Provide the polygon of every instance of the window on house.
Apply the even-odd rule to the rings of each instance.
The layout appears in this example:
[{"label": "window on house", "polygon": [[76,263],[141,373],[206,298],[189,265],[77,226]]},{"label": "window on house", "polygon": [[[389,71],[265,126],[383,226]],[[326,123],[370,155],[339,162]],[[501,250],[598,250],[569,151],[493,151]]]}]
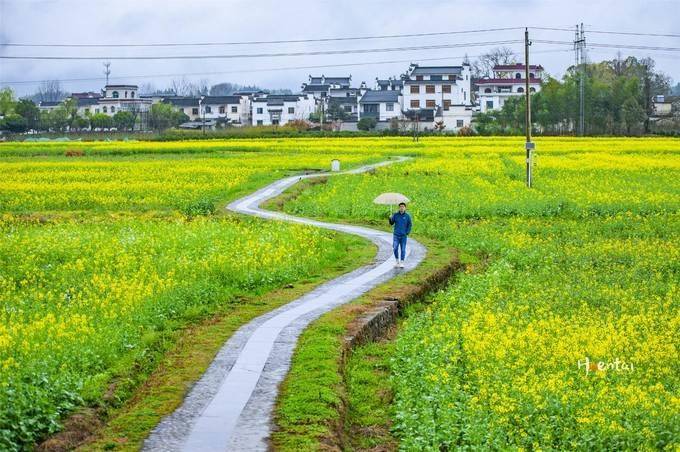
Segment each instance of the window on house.
[{"label": "window on house", "polygon": [[426,100],[426,108],[435,108],[436,104],[435,105],[435,100]]},{"label": "window on house", "polygon": [[446,85],[442,85],[442,92],[445,93],[451,93],[451,85],[445,84]]},{"label": "window on house", "polygon": [[529,75],[530,79],[534,78],[535,77],[534,73],[530,73]]},{"label": "window on house", "polygon": [[516,79],[521,79],[521,73],[516,73],[515,76]]},{"label": "window on house", "polygon": [[529,91],[531,92],[529,93],[534,93],[536,92],[536,88],[532,87],[531,87]]},{"label": "window on house", "polygon": [[416,80],[421,81],[423,80],[423,76],[421,75],[417,75],[416,78]]},{"label": "window on house", "polygon": [[411,100],[410,103],[410,107],[413,108],[419,108],[420,106],[420,101],[418,100]]},{"label": "window on house", "polygon": [[107,113],[108,111],[107,112],[107,108],[105,105],[103,108],[103,113]]},{"label": "window on house", "polygon": [[257,114],[263,114],[263,108],[260,107],[256,109]]},{"label": "window on house", "polygon": [[443,102],[443,108],[446,112],[447,111],[450,109],[451,101],[450,99],[444,99]]},{"label": "window on house", "polygon": [[486,107],[487,109],[491,109],[495,108],[493,106],[493,101],[491,100],[487,101],[486,102]]},{"label": "window on house", "polygon": [[492,89],[490,88],[485,88],[484,93],[491,93],[492,91]]},{"label": "window on house", "polygon": [[211,106],[205,106],[205,113],[212,113]]},{"label": "window on house", "polygon": [[117,91],[113,91],[112,93],[112,97],[115,98],[119,98],[119,92]]},{"label": "window on house", "polygon": [[426,93],[431,93],[431,94],[435,93],[435,86],[433,85],[427,85],[425,86],[426,90]]},{"label": "window on house", "polygon": [[257,120],[257,123],[256,123],[259,127],[259,125],[263,125],[263,120]]},{"label": "window on house", "polygon": [[394,104],[392,103],[386,103],[386,111],[394,111]]},{"label": "window on house", "polygon": [[199,110],[196,106],[196,108],[192,108],[192,113],[193,115],[197,115],[199,114]]},{"label": "window on house", "polygon": [[420,92],[419,85],[411,85],[410,88],[410,93],[413,94],[418,94]]},{"label": "window on house", "polygon": [[99,114],[100,113],[100,109],[98,108],[96,108],[95,111],[96,114]]},{"label": "window on house", "polygon": [[135,93],[133,90],[130,95],[131,98],[134,98],[135,97]]},{"label": "window on house", "polygon": [[125,98],[129,97],[128,96],[128,91],[125,91],[124,94]]},{"label": "window on house", "polygon": [[224,114],[225,112],[225,106],[220,106],[219,109],[219,114]]},{"label": "window on house", "polygon": [[111,113],[115,113],[115,106],[111,106]]},{"label": "window on house", "polygon": [[464,126],[464,121],[459,119],[459,120],[456,121],[457,127],[458,128],[460,128]]},{"label": "window on house", "polygon": [[279,124],[279,120],[278,119],[274,119],[273,121],[272,119],[272,123],[273,125],[277,125]]},{"label": "window on house", "polygon": [[232,106],[231,108],[231,112],[233,113],[237,113],[238,111],[238,107],[236,106]]},{"label": "window on house", "polygon": [[517,89],[518,94],[519,93],[524,93],[524,88],[520,87]]},{"label": "window on house", "polygon": [[344,111],[346,112],[350,112],[351,114],[352,110],[352,106],[350,105],[345,105],[344,107]]},{"label": "window on house", "polygon": [[293,107],[288,107],[288,113],[290,114],[294,114],[295,112],[295,108]]}]

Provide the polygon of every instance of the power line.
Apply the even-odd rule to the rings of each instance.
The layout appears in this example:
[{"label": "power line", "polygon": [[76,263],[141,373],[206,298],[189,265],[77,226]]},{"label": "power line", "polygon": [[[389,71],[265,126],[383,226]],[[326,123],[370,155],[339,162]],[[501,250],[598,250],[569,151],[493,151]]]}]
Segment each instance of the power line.
[{"label": "power line", "polygon": [[[126,44],[88,44],[48,43],[0,43],[0,47],[30,47],[53,48],[132,48],[187,47],[232,46],[280,44],[311,43],[385,39],[430,37],[465,34],[520,30],[525,27],[503,27],[499,28],[478,29],[406,34],[376,35],[345,37],[337,37],[302,39],[255,41],[200,42],[190,43],[182,43],[178,42],[166,43]],[[636,32],[605,30],[593,30],[586,29],[587,33],[633,36],[667,37],[680,38],[680,34]],[[528,28],[532,30],[555,31],[574,32],[569,28],[536,26]]]},{"label": "power line", "polygon": [[[171,77],[232,74],[264,72],[291,70],[314,69],[343,67],[368,66],[384,64],[410,63],[415,60],[409,59],[407,60],[394,60],[354,63],[346,63],[319,65],[252,69],[225,71],[182,73],[158,74],[134,75],[128,75],[112,77],[110,79],[130,79]],[[99,81],[102,77],[93,77],[91,78],[52,79],[23,81],[0,81],[0,85],[9,85],[36,84],[49,81],[70,82]],[[430,58],[420,58],[416,61],[437,61],[458,59],[466,57],[476,58],[482,55],[461,55],[453,56]],[[571,49],[547,49],[533,52],[534,53],[546,53],[571,52]]]},{"label": "power line", "polygon": [[[520,43],[522,40],[505,40],[501,41],[495,41],[449,44],[443,44],[416,46],[363,49],[350,49],[295,52],[247,54],[201,55],[176,55],[160,56],[156,55],[146,56],[49,56],[45,55],[35,56],[15,56],[1,55],[0,59],[15,60],[179,60],[261,58],[308,56],[358,54],[423,50],[434,50],[452,48],[482,46],[488,46]],[[593,47],[675,52],[680,51],[679,47],[646,46],[627,44],[597,43],[589,43]],[[573,41],[543,40],[533,40],[537,43],[552,44],[559,44],[573,46]]]},{"label": "power line", "polygon": [[619,32],[615,31],[595,30],[590,30],[586,29],[587,33],[606,34],[618,35],[637,36],[664,37],[680,38],[680,34],[667,34],[655,33],[633,32]]},{"label": "power line", "polygon": [[[609,30],[594,30],[586,28],[583,30],[588,33],[601,34],[632,36],[662,37],[680,38],[680,34],[660,33],[636,32],[617,31]],[[552,27],[528,27],[531,29],[535,30],[556,31],[573,32],[573,29],[566,28]]]},{"label": "power line", "polygon": [[519,40],[505,40],[501,41],[494,41],[470,43],[444,44],[417,46],[384,48],[364,49],[349,49],[316,51],[250,54],[204,55],[135,56],[20,56],[11,56],[1,55],[0,59],[25,60],[186,60],[209,59],[263,58],[330,55],[360,54],[403,51],[424,50],[433,50],[451,48],[481,46],[489,46],[505,44],[512,44],[522,42]]},{"label": "power line", "polygon": [[[602,43],[589,43],[588,46],[606,48],[628,49],[641,50],[664,51],[668,51],[675,52],[680,51],[679,47],[646,46],[642,45],[626,44]],[[573,41],[540,40],[533,40],[533,42],[549,44],[561,44],[566,45],[573,46]]]},{"label": "power line", "polygon": [[255,45],[278,44],[333,42],[342,41],[386,39],[402,38],[429,37],[460,34],[508,31],[522,29],[522,27],[506,27],[504,28],[496,28],[454,31],[402,34],[362,36],[352,37],[341,37],[283,40],[259,41],[210,42],[184,43],[161,43],[139,44],[55,44],[51,43],[47,44],[25,43],[0,43],[0,46],[15,47],[47,47],[70,48],[119,48],[142,47],[185,47],[202,46]]}]

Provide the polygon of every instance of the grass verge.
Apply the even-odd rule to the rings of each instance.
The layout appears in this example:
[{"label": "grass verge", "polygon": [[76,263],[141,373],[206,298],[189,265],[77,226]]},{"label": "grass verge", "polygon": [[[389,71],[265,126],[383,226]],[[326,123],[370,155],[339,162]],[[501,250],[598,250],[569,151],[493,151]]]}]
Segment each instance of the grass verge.
[{"label": "grass verge", "polygon": [[[389,356],[390,344],[381,349],[376,343],[364,346],[354,358],[346,336],[356,329],[359,318],[378,303],[385,300],[399,300],[402,305],[421,299],[430,291],[437,290],[436,275],[442,275],[442,268],[461,262],[456,251],[435,241],[417,237],[428,249],[428,256],[416,269],[370,291],[352,302],[324,315],[311,324],[302,334],[292,359],[291,368],[281,387],[275,414],[276,430],[271,438],[274,448],[281,451],[345,449],[355,446],[360,449],[381,445],[394,447],[397,443],[390,435],[391,416],[388,411],[392,393],[387,386],[385,361]],[[465,261],[475,261],[471,256],[465,256]]]}]

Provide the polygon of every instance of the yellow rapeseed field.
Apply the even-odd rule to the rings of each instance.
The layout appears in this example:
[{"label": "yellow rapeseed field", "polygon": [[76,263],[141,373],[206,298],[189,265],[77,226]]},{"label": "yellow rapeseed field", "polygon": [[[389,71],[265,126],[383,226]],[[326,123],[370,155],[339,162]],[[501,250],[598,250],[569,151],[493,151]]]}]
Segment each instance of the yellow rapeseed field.
[{"label": "yellow rapeseed field", "polygon": [[680,357],[678,352],[680,324],[680,139],[538,139],[534,189],[524,187],[524,162],[521,139],[426,139],[411,148],[419,156],[414,161],[379,170],[376,174],[348,176],[315,187],[287,206],[289,212],[383,223],[386,210],[370,202],[380,192],[398,191],[412,199],[413,233],[440,240],[478,258],[480,262],[450,285],[424,312],[411,316],[398,336],[392,370],[395,395],[395,427],[403,450],[500,449],[618,450],[649,449],[673,450],[680,445]]}]

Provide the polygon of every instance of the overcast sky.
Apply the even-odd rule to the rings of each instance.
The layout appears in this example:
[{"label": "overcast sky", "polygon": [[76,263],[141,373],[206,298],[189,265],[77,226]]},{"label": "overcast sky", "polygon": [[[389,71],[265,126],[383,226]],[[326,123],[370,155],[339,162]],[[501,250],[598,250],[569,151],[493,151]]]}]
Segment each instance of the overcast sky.
[{"label": "overcast sky", "polygon": [[[124,44],[230,42],[366,36],[475,30],[506,27],[539,26],[572,29],[576,23],[583,22],[587,30],[680,34],[680,0],[588,0],[454,0],[334,0],[38,0],[0,0],[0,43],[51,44]],[[0,84],[55,79],[63,80],[84,78],[92,80],[61,82],[66,91],[100,90],[104,83],[102,62],[107,56],[224,55],[354,49],[377,49],[432,45],[471,44],[462,47],[358,54],[282,57],[185,60],[111,60],[112,83],[151,83],[161,89],[183,74],[214,73],[185,76],[193,81],[207,79],[210,84],[224,81],[298,90],[309,74],[352,75],[353,85],[365,81],[373,85],[376,76],[383,78],[404,72],[410,61],[426,64],[460,64],[465,53],[472,58],[495,45],[471,45],[476,43],[523,39],[523,30],[419,37],[312,43],[166,48],[88,48],[0,47],[0,55],[94,56],[102,59],[76,61],[0,60]],[[534,43],[532,63],[541,63],[550,74],[560,77],[575,58],[569,45]],[[680,38],[585,33],[587,42],[680,48]],[[680,52],[620,49],[624,55],[653,56],[659,69],[670,75],[676,82],[680,80]],[[531,37],[536,40],[573,41],[573,32],[531,30]],[[589,60],[598,61],[615,57],[617,49],[590,49]],[[19,96],[35,91],[38,83],[12,84]],[[344,67],[289,69],[304,66],[348,64],[371,63]],[[523,46],[519,44],[507,44],[523,62]]]}]

